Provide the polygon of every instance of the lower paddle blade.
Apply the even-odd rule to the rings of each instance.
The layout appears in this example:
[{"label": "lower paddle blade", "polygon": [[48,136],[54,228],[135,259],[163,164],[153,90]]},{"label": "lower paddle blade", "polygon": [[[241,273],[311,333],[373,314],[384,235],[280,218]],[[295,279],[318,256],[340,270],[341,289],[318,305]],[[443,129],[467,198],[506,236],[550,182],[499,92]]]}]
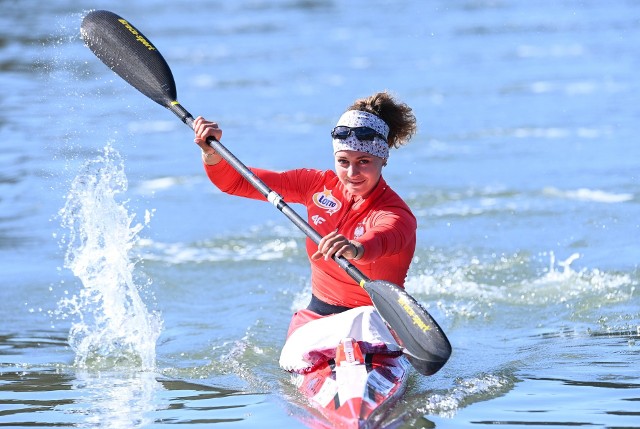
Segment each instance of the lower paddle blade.
[{"label": "lower paddle blade", "polygon": [[447,362],[452,350],[449,341],[440,327],[424,308],[403,289],[392,283],[384,281],[369,281],[364,284],[364,288],[370,296],[375,307],[381,316],[392,329],[401,346],[405,348],[405,352],[409,360],[417,371],[425,375],[430,375],[436,372]]},{"label": "lower paddle blade", "polygon": [[164,107],[168,107],[177,98],[176,87],[172,73],[164,58],[151,42],[129,22],[112,12],[104,10],[96,10],[87,14],[84,18],[81,25],[81,35],[86,44],[100,60],[126,81],[145,95]]}]

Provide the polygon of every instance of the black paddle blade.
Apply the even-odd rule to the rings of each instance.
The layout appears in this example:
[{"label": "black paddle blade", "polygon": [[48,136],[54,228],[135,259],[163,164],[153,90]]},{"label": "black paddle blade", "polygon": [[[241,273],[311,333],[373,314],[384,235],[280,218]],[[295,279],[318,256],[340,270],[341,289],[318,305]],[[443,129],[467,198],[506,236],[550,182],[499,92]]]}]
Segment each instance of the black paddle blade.
[{"label": "black paddle blade", "polygon": [[392,329],[400,345],[404,347],[408,359],[417,371],[425,375],[432,375],[444,366],[452,351],[449,341],[440,327],[424,308],[410,295],[403,289],[392,283],[378,280],[366,282],[363,286],[370,296],[375,307],[381,316]]},{"label": "black paddle blade", "polygon": [[85,43],[101,61],[126,81],[145,95],[164,107],[170,108],[171,104],[177,99],[176,87],[172,73],[164,58],[151,42],[129,22],[112,12],[104,10],[95,10],[85,16],[81,25],[81,34]]}]

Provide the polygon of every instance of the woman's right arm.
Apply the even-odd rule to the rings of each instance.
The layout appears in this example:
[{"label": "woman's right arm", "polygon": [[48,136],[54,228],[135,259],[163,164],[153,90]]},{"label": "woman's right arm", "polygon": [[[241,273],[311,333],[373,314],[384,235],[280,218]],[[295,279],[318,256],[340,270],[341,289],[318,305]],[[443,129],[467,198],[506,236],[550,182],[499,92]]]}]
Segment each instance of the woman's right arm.
[{"label": "woman's right arm", "polygon": [[194,141],[200,148],[202,152],[202,159],[207,175],[213,184],[225,193],[244,197],[263,200],[265,199],[258,190],[227,162],[220,162],[224,159],[207,143],[207,139],[212,138],[220,141],[223,132],[216,122],[207,120],[200,116],[194,120]]},{"label": "woman's right arm", "polygon": [[[227,162],[220,162],[224,160],[207,142],[208,137],[212,137],[219,141],[222,136],[222,132],[217,123],[199,117],[194,120],[194,131],[195,135],[194,142],[202,149],[202,159],[205,165],[205,170],[211,182],[223,192],[233,195],[262,200],[267,200],[257,189]],[[305,192],[319,179],[317,174],[308,169],[302,169],[279,172],[254,168],[249,169],[271,188],[290,202],[303,203],[305,199]]]},{"label": "woman's right arm", "polygon": [[195,132],[194,142],[202,149],[202,159],[205,164],[210,165],[216,165],[223,159],[207,142],[208,137],[212,137],[219,141],[222,136],[222,132],[217,123],[209,121],[200,116],[194,120],[194,134]]}]

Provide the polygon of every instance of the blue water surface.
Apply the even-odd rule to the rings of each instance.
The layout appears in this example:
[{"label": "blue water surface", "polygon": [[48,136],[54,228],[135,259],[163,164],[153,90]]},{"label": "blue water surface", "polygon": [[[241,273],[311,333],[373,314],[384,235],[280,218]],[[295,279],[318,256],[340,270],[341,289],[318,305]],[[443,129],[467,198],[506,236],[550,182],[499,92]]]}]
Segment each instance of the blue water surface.
[{"label": "blue water surface", "polygon": [[178,424],[206,427],[305,427],[314,419],[277,363],[291,313],[305,305],[311,293],[303,235],[271,205],[222,195],[207,180],[190,130],[168,111],[144,97],[104,66],[82,43],[78,26],[90,9],[110,9],[131,21],[158,47],[172,69],[181,102],[191,113],[216,120],[224,130],[223,142],[247,165],[278,170],[303,167],[333,169],[329,132],[342,111],[356,99],[386,89],[414,108],[420,130],[409,145],[393,152],[383,176],[411,207],[419,222],[417,251],[405,286],[441,324],[454,346],[454,355],[442,371],[429,378],[413,374],[407,393],[388,418],[407,428],[520,427],[640,427],[640,378],[638,371],[640,329],[639,268],[640,251],[639,80],[640,3],[628,0],[559,2],[506,0],[400,1],[261,0],[168,2],[3,1],[0,19],[0,80],[3,92],[0,120],[0,262],[3,275],[0,296],[0,427],[151,427]]}]

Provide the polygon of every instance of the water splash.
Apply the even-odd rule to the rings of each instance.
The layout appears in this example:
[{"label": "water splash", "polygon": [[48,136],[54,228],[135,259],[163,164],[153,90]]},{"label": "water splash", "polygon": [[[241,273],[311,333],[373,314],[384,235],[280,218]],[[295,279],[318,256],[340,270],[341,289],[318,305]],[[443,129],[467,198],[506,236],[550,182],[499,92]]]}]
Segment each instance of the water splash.
[{"label": "water splash", "polygon": [[140,295],[150,284],[149,279],[138,285],[134,279],[135,265],[130,256],[131,251],[138,239],[138,234],[144,226],[139,223],[133,225],[134,215],[129,214],[125,202],[117,202],[116,195],[126,192],[128,185],[121,156],[108,144],[102,155],[85,163],[80,172],[73,181],[64,206],[59,213],[63,226],[69,230],[66,242],[65,268],[69,269],[81,280],[83,287],[77,294],[59,301],[59,313],[74,320],[69,333],[69,344],[76,353],[75,364],[81,367],[140,366],[144,369],[153,369],[155,365],[155,345],[161,331],[162,323],[158,313],[148,311]]},{"label": "water splash", "polygon": [[447,418],[453,418],[459,409],[463,408],[473,403],[500,396],[505,394],[513,388],[515,381],[513,378],[501,375],[493,374],[487,374],[476,377],[456,380],[456,386],[446,393],[442,394],[432,394],[427,400],[426,404],[418,407],[420,412],[424,414],[435,414]]},{"label": "water splash", "polygon": [[536,268],[530,257],[522,254],[494,256],[484,261],[474,257],[463,260],[459,258],[441,262],[437,261],[423,272],[409,278],[406,284],[407,288],[411,293],[433,297],[438,297],[450,307],[452,314],[469,318],[486,317],[492,312],[491,308],[499,304],[519,306],[523,305],[546,308],[550,305],[560,305],[574,310],[599,308],[604,300],[609,304],[627,302],[633,298],[638,282],[630,273],[609,272],[598,269],[583,268],[575,269],[571,266],[582,256],[577,253],[572,254],[564,260],[558,260],[552,251],[540,256],[549,258],[548,268]]}]

